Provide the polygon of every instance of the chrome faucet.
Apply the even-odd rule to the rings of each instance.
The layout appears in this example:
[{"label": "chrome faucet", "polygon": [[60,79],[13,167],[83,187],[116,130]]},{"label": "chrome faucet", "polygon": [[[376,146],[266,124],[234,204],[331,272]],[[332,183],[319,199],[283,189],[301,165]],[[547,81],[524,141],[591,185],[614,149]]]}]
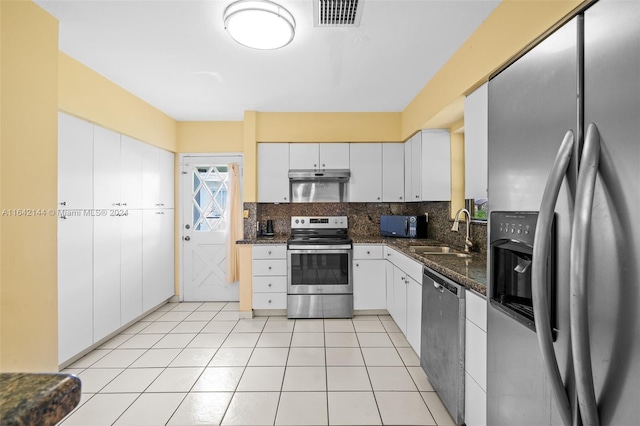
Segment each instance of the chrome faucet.
[{"label": "chrome faucet", "polygon": [[459,231],[459,225],[460,217],[461,213],[465,212],[467,216],[466,223],[466,234],[464,252],[469,253],[471,247],[473,247],[473,243],[470,239],[470,227],[471,217],[470,213],[467,209],[463,208],[458,210],[455,216],[454,224],[451,229],[452,231],[457,232]]}]

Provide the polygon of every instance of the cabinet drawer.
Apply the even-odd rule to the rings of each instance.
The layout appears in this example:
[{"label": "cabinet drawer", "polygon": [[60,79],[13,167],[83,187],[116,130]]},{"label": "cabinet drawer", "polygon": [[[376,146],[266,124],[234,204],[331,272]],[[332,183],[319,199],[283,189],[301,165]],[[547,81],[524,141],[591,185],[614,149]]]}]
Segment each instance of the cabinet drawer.
[{"label": "cabinet drawer", "polygon": [[353,259],[383,259],[383,245],[354,245],[353,250]]},{"label": "cabinet drawer", "polygon": [[254,276],[253,279],[253,292],[287,292],[287,276]]},{"label": "cabinet drawer", "polygon": [[267,244],[263,245],[253,245],[252,250],[253,255],[253,259],[286,259],[286,245],[276,245]]},{"label": "cabinet drawer", "polygon": [[253,293],[253,309],[287,309],[287,293]]},{"label": "cabinet drawer", "polygon": [[259,260],[253,260],[252,267],[254,276],[262,276],[266,275],[270,276],[275,275],[287,275],[287,264],[286,260],[273,259],[263,260],[257,259]]}]

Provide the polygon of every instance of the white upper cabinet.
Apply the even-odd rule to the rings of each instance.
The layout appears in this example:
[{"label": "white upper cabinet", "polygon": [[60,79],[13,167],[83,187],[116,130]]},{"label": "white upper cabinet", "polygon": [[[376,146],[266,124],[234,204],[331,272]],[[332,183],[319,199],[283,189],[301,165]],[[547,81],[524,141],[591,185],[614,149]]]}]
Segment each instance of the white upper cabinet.
[{"label": "white upper cabinet", "polygon": [[404,191],[405,171],[404,144],[398,143],[382,143],[382,202],[404,202]]},{"label": "white upper cabinet", "polygon": [[465,142],[465,198],[470,198],[474,199],[487,198],[488,150],[488,84],[486,83],[466,97],[464,108]]},{"label": "white upper cabinet", "polygon": [[121,195],[121,182],[119,178],[121,169],[120,152],[120,134],[111,131],[94,125],[94,147],[93,164],[94,186],[94,208],[99,209],[112,209],[117,208],[122,204]]},{"label": "white upper cabinet", "polygon": [[424,201],[446,201],[451,199],[451,161],[450,134],[448,130],[434,129],[434,130],[422,130],[421,156],[422,160],[421,183],[421,199]]},{"label": "white upper cabinet", "polygon": [[350,160],[349,143],[324,143],[320,144],[319,151],[320,169],[349,169],[350,165]]},{"label": "white upper cabinet", "polygon": [[378,143],[352,143],[350,146],[350,166],[351,176],[349,180],[349,201],[354,202],[378,202],[382,200],[382,144]]},{"label": "white upper cabinet", "polygon": [[143,208],[173,208],[174,204],[174,154],[150,145],[144,145],[143,149],[142,164],[142,181],[143,193],[142,202]]},{"label": "white upper cabinet", "polygon": [[93,125],[87,122],[59,112],[58,143],[58,200],[60,209],[88,209],[93,207]]},{"label": "white upper cabinet", "polygon": [[156,148],[158,150],[159,160],[158,166],[159,174],[159,202],[162,208],[174,208],[174,202],[175,190],[174,186],[175,164],[174,166],[175,158],[174,153],[162,149]]},{"label": "white upper cabinet", "polygon": [[288,177],[289,161],[289,143],[260,143],[258,146],[258,202],[289,202],[289,181]]},{"label": "white upper cabinet", "polygon": [[289,143],[290,154],[289,169],[349,169],[349,143]]},{"label": "white upper cabinet", "polygon": [[413,201],[412,184],[412,169],[413,165],[412,160],[412,149],[411,138],[403,144],[404,146],[404,198],[405,202]]},{"label": "white upper cabinet", "polygon": [[123,209],[138,209],[142,208],[142,158],[143,144],[135,140],[125,136],[121,136],[120,146],[121,162],[121,204]]},{"label": "white upper cabinet", "polygon": [[411,181],[410,197],[405,201],[421,201],[422,199],[421,185],[422,181],[422,136],[421,132],[417,132],[409,141],[411,149],[411,156],[410,160],[411,164]]}]

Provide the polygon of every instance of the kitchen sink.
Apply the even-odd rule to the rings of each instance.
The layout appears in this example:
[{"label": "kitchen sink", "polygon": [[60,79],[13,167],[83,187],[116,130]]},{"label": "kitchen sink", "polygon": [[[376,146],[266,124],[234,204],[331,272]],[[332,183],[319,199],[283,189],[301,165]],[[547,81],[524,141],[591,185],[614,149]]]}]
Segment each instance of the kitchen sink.
[{"label": "kitchen sink", "polygon": [[465,258],[470,256],[470,254],[454,249],[448,246],[411,246],[410,251],[420,254],[427,255],[445,255]]}]

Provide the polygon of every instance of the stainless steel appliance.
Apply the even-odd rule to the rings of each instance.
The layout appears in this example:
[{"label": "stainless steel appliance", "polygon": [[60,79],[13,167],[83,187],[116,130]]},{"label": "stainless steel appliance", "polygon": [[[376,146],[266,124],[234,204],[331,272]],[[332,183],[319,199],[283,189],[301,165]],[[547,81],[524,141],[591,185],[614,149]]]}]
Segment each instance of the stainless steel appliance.
[{"label": "stainless steel appliance", "polygon": [[392,215],[382,215],[380,218],[380,236],[387,236],[407,238],[427,238],[427,227],[428,225],[426,216],[414,216]]},{"label": "stainless steel appliance", "polygon": [[458,426],[464,424],[465,375],[465,288],[450,280],[424,267],[422,286],[422,307],[421,346],[420,363],[430,382]]},{"label": "stainless steel appliance", "polygon": [[291,220],[291,230],[292,234],[287,243],[288,271],[288,285],[287,312],[289,318],[352,318],[353,312],[352,241],[347,232],[348,226],[347,216],[319,217],[311,217],[293,216]]},{"label": "stainless steel appliance", "polygon": [[[531,279],[534,330],[492,305],[488,305],[487,402],[487,425],[635,425],[640,417],[640,280],[640,224],[637,220],[640,202],[640,1],[600,0],[578,15],[489,81],[489,211],[539,211],[532,250]],[[554,248],[555,270],[549,271],[549,247]],[[495,276],[495,259],[489,259],[489,276]],[[489,224],[489,241],[494,240],[495,223]],[[555,244],[551,241],[555,219]],[[489,280],[489,294],[496,284]],[[555,285],[550,287],[548,273]]]},{"label": "stainless steel appliance", "polygon": [[291,169],[288,174],[290,183],[290,202],[297,203],[326,202],[348,202],[348,183],[350,176],[350,170],[342,169],[325,169],[319,170]]}]

